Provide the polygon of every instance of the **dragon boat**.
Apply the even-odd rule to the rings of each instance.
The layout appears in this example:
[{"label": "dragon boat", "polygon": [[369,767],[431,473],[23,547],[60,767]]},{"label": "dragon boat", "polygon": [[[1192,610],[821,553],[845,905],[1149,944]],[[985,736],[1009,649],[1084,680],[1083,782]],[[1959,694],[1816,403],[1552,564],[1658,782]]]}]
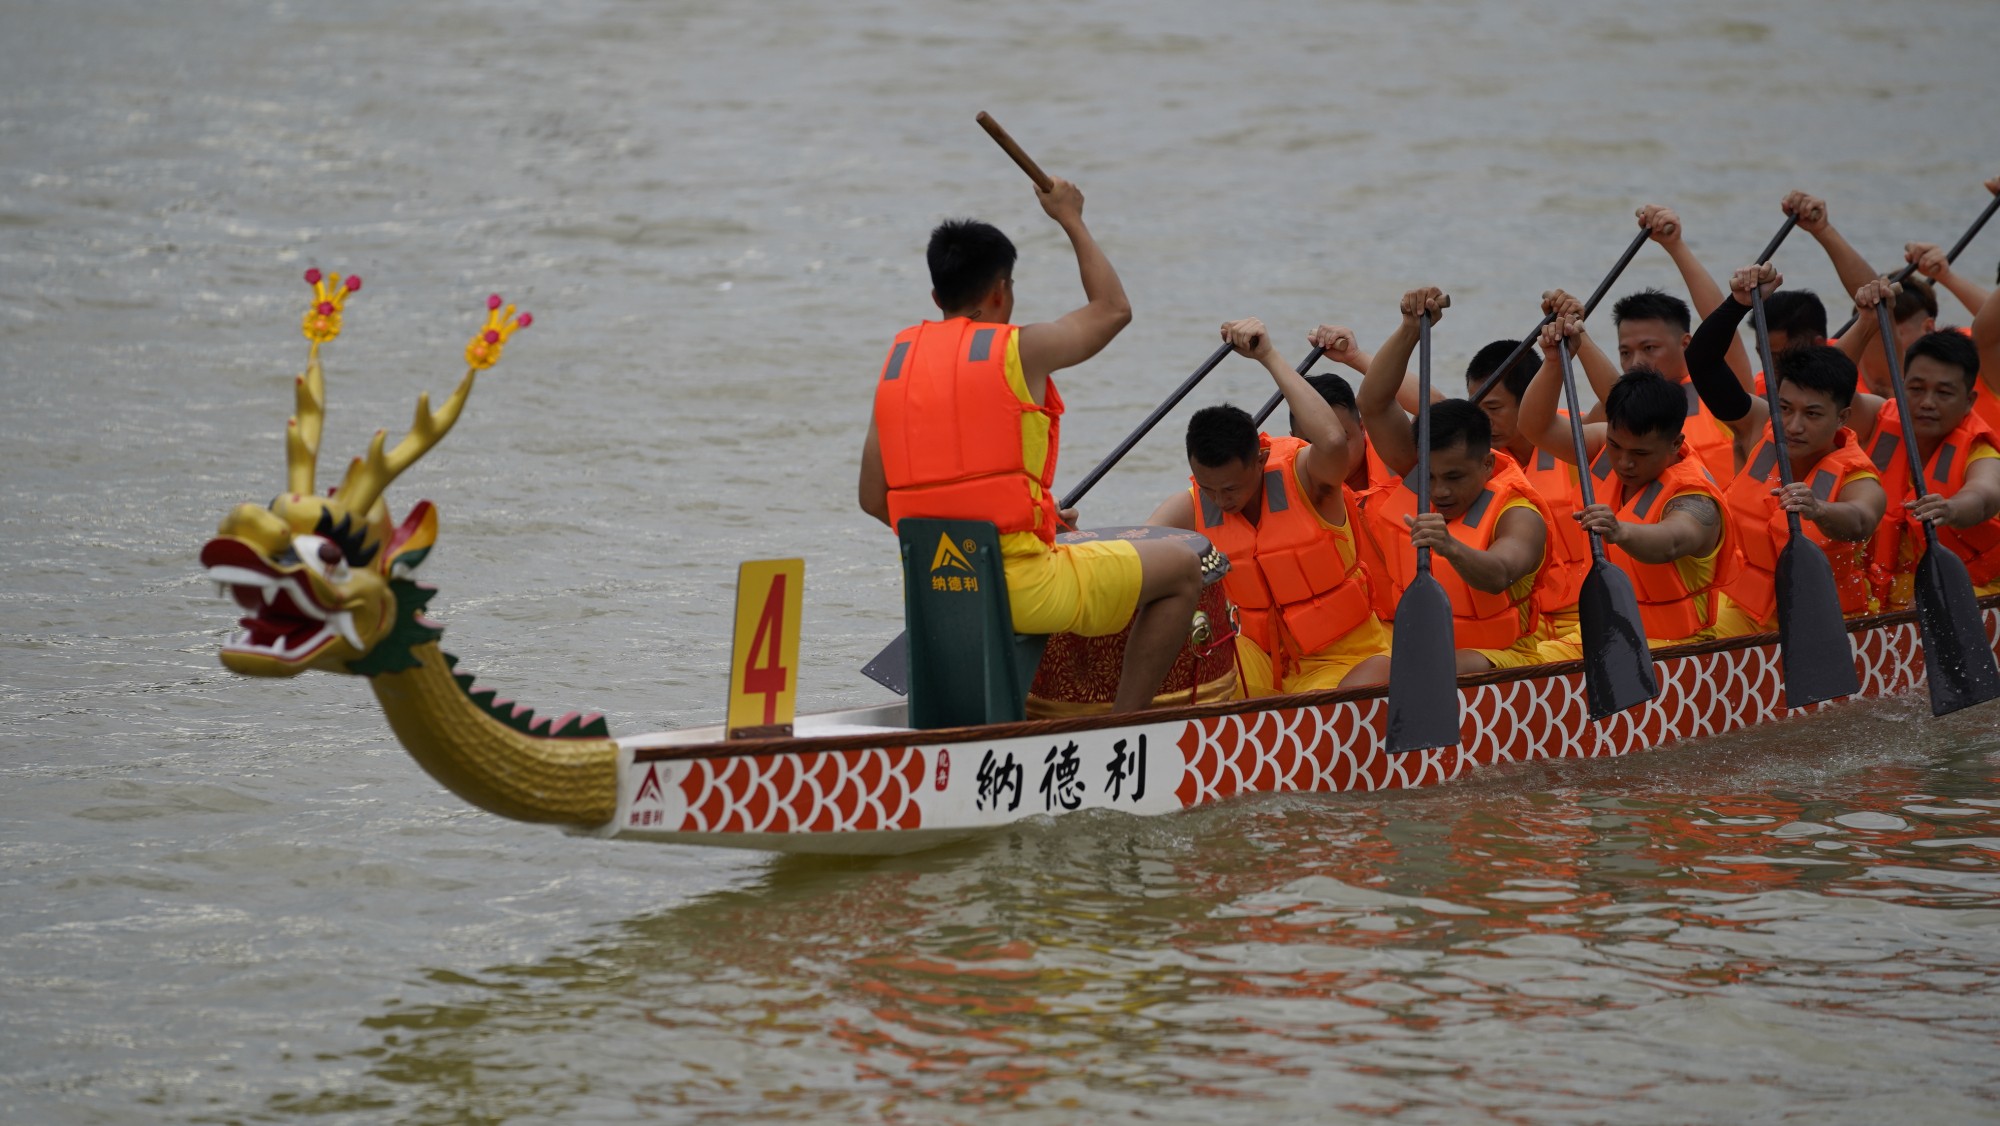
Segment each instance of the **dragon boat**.
[{"label": "dragon boat", "polygon": [[[437,540],[437,510],[420,500],[399,524],[391,519],[384,490],[448,432],[463,410],[477,374],[497,361],[508,338],[533,319],[491,297],[486,323],[466,346],[467,373],[438,411],[420,394],[412,430],[389,451],[380,432],[338,485],[322,494],[314,481],[325,402],[321,346],[339,334],[345,302],[360,280],[307,272],[316,296],[301,325],[311,347],[287,431],[288,488],[267,506],[239,504],[200,553],[205,572],[247,613],[220,652],[224,666],[246,676],[290,677],[312,669],[366,677],[398,739],[423,769],[465,801],[495,814],[595,837],[825,854],[893,854],[928,848],[1029,818],[1101,810],[1161,815],[1250,793],[1370,791],[1445,783],[1483,766],[1536,760],[1618,756],[1842,706],[1839,701],[1787,707],[1776,633],[1655,651],[1656,699],[1599,721],[1589,718],[1581,661],[1465,676],[1457,682],[1462,721],[1459,746],[1394,754],[1385,749],[1386,689],[1341,690],[1227,701],[1202,682],[1186,702],[1127,715],[1075,714],[948,727],[912,726],[906,701],[799,717],[784,736],[718,725],[613,738],[600,715],[541,716],[477,684],[439,644],[443,628],[423,615],[435,592],[413,577]],[[1916,616],[1905,611],[1847,621],[1862,698],[1905,693],[1925,680]],[[2000,597],[1979,607],[1989,648],[2000,635]]]}]

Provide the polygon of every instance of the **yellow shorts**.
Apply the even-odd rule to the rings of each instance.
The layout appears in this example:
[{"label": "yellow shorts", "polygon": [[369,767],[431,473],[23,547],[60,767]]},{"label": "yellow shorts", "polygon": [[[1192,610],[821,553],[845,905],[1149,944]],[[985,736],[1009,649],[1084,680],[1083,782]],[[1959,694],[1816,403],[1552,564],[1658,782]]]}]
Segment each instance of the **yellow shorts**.
[{"label": "yellow shorts", "polygon": [[1011,533],[1002,538],[1003,565],[1014,627],[1019,634],[1070,633],[1087,637],[1114,635],[1127,627],[1134,616],[1142,583],[1142,569],[1137,550],[1129,541],[1110,540],[1048,546],[1032,533]]},{"label": "yellow shorts", "polygon": [[1282,685],[1275,684],[1271,659],[1258,645],[1239,634],[1235,641],[1241,672],[1243,698],[1334,688],[1357,666],[1368,659],[1388,652],[1389,631],[1372,615],[1367,621],[1317,653],[1291,662]]},{"label": "yellow shorts", "polygon": [[[1580,638],[1580,624],[1570,624],[1561,632],[1550,632],[1541,638],[1538,645],[1541,662],[1556,662],[1582,659],[1583,653]],[[1647,639],[1648,648],[1656,649],[1710,640],[1729,635],[1721,632],[1722,622],[1684,638],[1673,640]]]},{"label": "yellow shorts", "polygon": [[1548,660],[1541,652],[1542,635],[1538,633],[1524,635],[1509,649],[1490,649],[1476,648],[1469,650],[1483,656],[1497,669],[1515,669],[1543,663]]},{"label": "yellow shorts", "polygon": [[1769,622],[1757,622],[1742,606],[1725,596],[1720,596],[1720,604],[1714,637],[1734,637],[1775,631],[1777,627],[1775,613]]}]

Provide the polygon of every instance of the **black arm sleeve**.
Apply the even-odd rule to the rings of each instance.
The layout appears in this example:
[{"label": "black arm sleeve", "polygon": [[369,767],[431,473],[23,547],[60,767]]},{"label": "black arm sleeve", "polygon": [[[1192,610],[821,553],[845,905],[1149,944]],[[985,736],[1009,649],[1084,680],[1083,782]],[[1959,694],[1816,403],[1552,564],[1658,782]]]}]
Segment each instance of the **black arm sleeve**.
[{"label": "black arm sleeve", "polygon": [[1712,415],[1719,421],[1727,422],[1742,418],[1750,412],[1752,400],[1726,362],[1726,352],[1735,332],[1751,309],[1729,296],[1698,326],[1685,352],[1685,361],[1691,382]]}]

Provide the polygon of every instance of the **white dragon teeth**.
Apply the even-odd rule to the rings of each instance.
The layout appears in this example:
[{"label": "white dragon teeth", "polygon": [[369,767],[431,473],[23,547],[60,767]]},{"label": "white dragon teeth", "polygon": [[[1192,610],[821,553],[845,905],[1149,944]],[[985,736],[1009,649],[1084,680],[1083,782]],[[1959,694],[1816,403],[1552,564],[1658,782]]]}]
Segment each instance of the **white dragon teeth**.
[{"label": "white dragon teeth", "polygon": [[267,605],[274,601],[279,589],[278,584],[272,583],[261,588],[262,601]]},{"label": "white dragon teeth", "polygon": [[351,612],[341,611],[331,616],[329,622],[356,652],[366,648],[353,622]]}]

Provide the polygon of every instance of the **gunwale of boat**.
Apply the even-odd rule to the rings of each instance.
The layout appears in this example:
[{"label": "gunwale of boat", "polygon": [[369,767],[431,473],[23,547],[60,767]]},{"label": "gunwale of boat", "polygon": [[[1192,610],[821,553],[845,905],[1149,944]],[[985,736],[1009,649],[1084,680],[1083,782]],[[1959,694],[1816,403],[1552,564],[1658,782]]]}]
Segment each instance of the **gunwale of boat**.
[{"label": "gunwale of boat", "polygon": [[[726,740],[720,725],[622,737],[617,741],[631,752],[635,763],[690,759],[856,750],[911,743],[948,744],[1060,734],[1306,707],[1316,707],[1387,696],[1386,685],[1362,689],[1334,689],[1205,704],[1165,707],[1134,714],[1108,714],[920,730],[885,723],[868,730],[813,736]],[[1583,661],[1575,660],[1459,676],[1456,685],[1462,690],[1486,685],[1564,676],[1582,671]],[[1713,640],[1654,650],[1655,663],[1779,643],[1776,631]],[[1915,609],[1845,619],[1849,635],[1917,621]],[[903,709],[899,702],[801,717],[801,722],[835,720],[866,715],[885,718]],[[1981,610],[2000,608],[2000,594],[1979,598]],[[713,734],[709,741],[689,741]]]}]

